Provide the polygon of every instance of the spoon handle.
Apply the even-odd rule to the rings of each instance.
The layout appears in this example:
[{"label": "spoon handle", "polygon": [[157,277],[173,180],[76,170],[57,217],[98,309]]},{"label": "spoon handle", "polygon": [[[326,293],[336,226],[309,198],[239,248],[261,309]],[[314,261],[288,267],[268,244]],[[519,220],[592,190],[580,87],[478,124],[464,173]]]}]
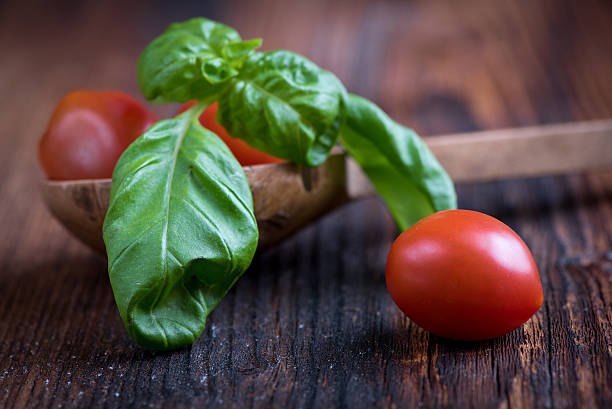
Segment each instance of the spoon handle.
[{"label": "spoon handle", "polygon": [[[572,173],[603,168],[612,167],[612,119],[559,124],[444,135],[424,138],[427,144],[455,182],[477,182],[526,177]],[[371,195],[374,191],[367,178],[352,159],[347,158],[347,190],[349,198],[354,199]]]},{"label": "spoon handle", "polygon": [[573,173],[612,166],[612,120],[589,121],[477,132],[432,137],[424,139],[455,182],[472,182],[547,175]]}]

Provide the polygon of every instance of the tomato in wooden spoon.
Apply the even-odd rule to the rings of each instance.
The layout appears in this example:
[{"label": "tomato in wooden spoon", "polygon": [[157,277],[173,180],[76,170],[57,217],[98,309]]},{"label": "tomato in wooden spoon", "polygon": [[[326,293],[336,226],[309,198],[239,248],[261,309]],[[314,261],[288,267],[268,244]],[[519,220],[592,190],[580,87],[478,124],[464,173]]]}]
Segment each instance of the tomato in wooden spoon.
[{"label": "tomato in wooden spoon", "polygon": [[39,160],[48,178],[52,180],[64,180],[110,178],[116,163],[123,152],[136,138],[142,134],[157,120],[156,116],[134,98],[122,92],[110,91],[76,90],[63,97],[55,108],[46,130],[39,143],[38,150]]},{"label": "tomato in wooden spoon", "polygon": [[[199,119],[202,126],[212,131],[222,139],[232,152],[242,166],[250,166],[260,164],[285,162],[284,160],[273,156],[258,150],[250,146],[243,140],[230,136],[223,126],[218,123],[216,119],[216,115],[218,110],[218,103],[216,102],[206,108]],[[178,112],[181,113],[190,108],[196,102],[189,102],[182,105]]]}]

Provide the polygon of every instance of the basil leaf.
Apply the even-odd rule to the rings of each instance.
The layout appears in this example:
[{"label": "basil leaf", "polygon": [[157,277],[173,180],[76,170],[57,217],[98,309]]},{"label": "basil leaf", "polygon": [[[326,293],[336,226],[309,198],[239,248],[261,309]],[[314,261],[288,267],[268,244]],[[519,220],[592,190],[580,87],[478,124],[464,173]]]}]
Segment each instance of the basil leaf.
[{"label": "basil leaf", "polygon": [[223,142],[213,133],[201,127],[196,119],[203,109],[197,105],[178,117],[159,122],[129,146],[120,159],[113,174],[110,206],[104,223],[103,232],[108,255],[110,280],[121,317],[131,337],[140,345],[163,350],[175,349],[192,343],[202,332],[207,316],[249,265],[256,249],[258,236],[251,194],[243,169]]},{"label": "basil leaf", "polygon": [[242,41],[239,35],[234,29],[219,23],[202,18],[195,18],[185,22],[171,24],[167,30],[148,45],[141,55],[138,66],[139,85],[145,97],[149,100],[157,102],[185,102],[193,99],[214,101],[224,82],[238,74],[240,68],[248,56],[261,44],[261,40]]},{"label": "basil leaf", "polygon": [[346,101],[346,121],[341,131],[340,139],[342,144],[364,171],[388,207],[402,232],[423,217],[437,211],[452,209],[457,207],[456,194],[451,179],[426,145],[415,132],[393,121],[378,107],[373,103],[356,95],[349,94]]},{"label": "basil leaf", "polygon": [[336,143],[342,119],[342,97],[345,91],[340,81],[331,73],[321,69],[302,56],[286,51],[255,53],[244,64],[239,75],[229,81],[227,87],[220,96],[219,104],[218,119],[231,135],[243,139],[253,147],[278,157],[284,158],[303,165],[318,166],[327,158],[330,150]]}]

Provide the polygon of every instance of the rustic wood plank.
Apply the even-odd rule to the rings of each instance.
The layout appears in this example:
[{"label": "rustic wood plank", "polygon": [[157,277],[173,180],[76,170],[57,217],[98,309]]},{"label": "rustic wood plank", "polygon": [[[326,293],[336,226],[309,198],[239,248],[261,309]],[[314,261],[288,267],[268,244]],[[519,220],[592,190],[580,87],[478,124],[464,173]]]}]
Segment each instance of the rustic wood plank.
[{"label": "rustic wood plank", "polygon": [[[73,87],[119,88],[138,96],[135,74],[137,52],[170,22],[202,14],[234,25],[247,37],[263,36],[266,49],[283,47],[298,51],[337,73],[349,89],[376,101],[396,119],[428,135],[612,117],[612,10],[606,1],[472,1],[406,2],[326,1],[292,2],[266,0],[174,4],[170,2],[27,3],[7,0],[0,5],[0,48],[5,51],[0,70],[0,91],[4,97],[0,117],[4,131],[0,135],[0,281],[0,408],[53,407],[121,408],[128,407],[342,407],[603,408],[612,406],[612,172],[458,185],[460,206],[490,213],[516,229],[532,249],[542,277],[546,303],[528,324],[504,337],[480,343],[456,343],[428,335],[400,313],[387,294],[383,277],[386,254],[397,232],[381,201],[371,198],[339,209],[280,245],[257,255],[250,269],[210,316],[202,338],[191,347],[168,354],[139,349],[127,336],[116,310],[103,259],[77,242],[49,216],[38,191],[40,176],[34,153],[37,140],[56,101]],[[160,115],[173,113],[176,107],[155,107]]]}]

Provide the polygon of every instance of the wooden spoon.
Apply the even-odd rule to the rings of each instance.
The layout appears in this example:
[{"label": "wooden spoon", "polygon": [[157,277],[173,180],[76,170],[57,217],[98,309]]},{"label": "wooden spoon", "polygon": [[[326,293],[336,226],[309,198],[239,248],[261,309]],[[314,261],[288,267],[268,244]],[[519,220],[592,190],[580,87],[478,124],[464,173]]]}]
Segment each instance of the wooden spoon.
[{"label": "wooden spoon", "polygon": [[[308,168],[289,163],[257,165],[244,168],[253,196],[255,213],[260,232],[260,248],[272,245],[314,219],[357,196],[356,188],[361,189],[361,195],[372,193],[371,186],[362,175],[357,186],[351,185],[353,190],[349,196],[347,189],[347,170],[345,166],[345,155],[340,152],[331,155],[324,164],[316,168]],[[109,202],[111,179],[60,181],[44,181],[41,186],[44,200],[53,215],[70,231],[84,243],[101,252],[105,252],[102,236],[102,226]]]},{"label": "wooden spoon", "polygon": [[[603,120],[442,136],[425,139],[429,146],[455,182],[482,181],[575,172],[612,166],[612,120]],[[255,212],[260,232],[260,247],[271,246],[320,216],[351,200],[375,193],[372,186],[353,160],[339,150],[335,150],[324,164],[316,168],[308,168],[288,163],[251,166],[244,169],[253,194]],[[98,180],[44,181],[41,186],[44,200],[51,212],[66,228],[87,245],[103,253],[105,249],[102,237],[102,226],[108,205],[111,179]]]}]

